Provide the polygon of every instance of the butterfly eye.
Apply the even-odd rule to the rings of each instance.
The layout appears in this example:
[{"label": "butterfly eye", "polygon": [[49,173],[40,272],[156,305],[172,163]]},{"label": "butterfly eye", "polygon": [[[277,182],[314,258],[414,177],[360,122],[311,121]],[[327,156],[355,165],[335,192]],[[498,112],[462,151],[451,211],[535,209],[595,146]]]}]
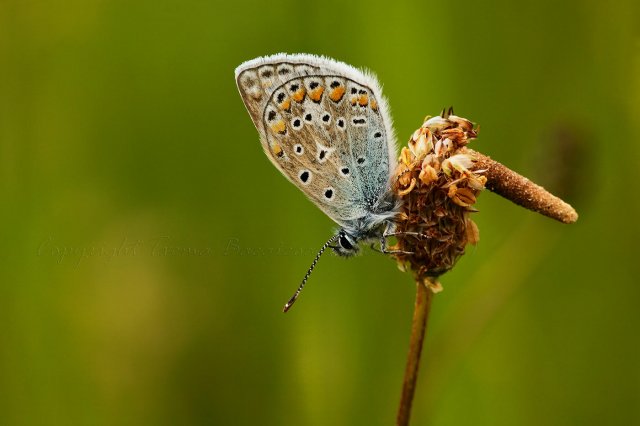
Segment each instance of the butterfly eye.
[{"label": "butterfly eye", "polygon": [[353,246],[349,241],[344,235],[341,235],[339,239],[339,242],[340,246],[347,250],[352,250],[353,248]]}]

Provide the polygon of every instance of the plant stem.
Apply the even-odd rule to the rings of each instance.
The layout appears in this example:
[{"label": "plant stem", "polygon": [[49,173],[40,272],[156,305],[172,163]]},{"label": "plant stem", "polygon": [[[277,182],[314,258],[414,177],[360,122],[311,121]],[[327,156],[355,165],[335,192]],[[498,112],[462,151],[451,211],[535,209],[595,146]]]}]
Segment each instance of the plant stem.
[{"label": "plant stem", "polygon": [[422,281],[416,280],[416,297],[412,325],[409,350],[405,372],[401,397],[396,423],[397,426],[407,426],[409,422],[418,373],[421,354],[430,309],[433,296],[433,291]]}]

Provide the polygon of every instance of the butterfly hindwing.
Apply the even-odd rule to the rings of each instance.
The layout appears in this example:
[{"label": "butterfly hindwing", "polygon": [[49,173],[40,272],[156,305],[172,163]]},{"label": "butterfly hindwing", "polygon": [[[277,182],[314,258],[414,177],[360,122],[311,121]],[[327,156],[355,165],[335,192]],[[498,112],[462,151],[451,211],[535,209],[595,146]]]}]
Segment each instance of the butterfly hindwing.
[{"label": "butterfly hindwing", "polygon": [[244,102],[261,137],[261,142],[267,155],[281,172],[329,216],[339,224],[344,225],[367,215],[388,189],[393,157],[395,156],[395,139],[380,88],[375,78],[343,63],[310,55],[278,55],[246,62],[236,69],[237,83]]}]

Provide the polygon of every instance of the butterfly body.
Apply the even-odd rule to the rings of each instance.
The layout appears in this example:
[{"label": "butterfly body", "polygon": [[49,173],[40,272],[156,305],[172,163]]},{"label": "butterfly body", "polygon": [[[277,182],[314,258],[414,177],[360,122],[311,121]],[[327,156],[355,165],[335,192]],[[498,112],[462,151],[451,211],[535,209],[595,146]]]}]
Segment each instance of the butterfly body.
[{"label": "butterfly body", "polygon": [[245,62],[236,69],[235,76],[239,92],[257,130],[265,153],[279,171],[342,228],[325,246],[334,248],[337,254],[348,256],[357,253],[359,244],[365,241],[384,238],[385,232],[393,228],[393,220],[399,208],[399,202],[391,190],[391,178],[396,154],[395,137],[386,102],[382,95],[380,86],[374,76],[343,63],[327,58],[303,54],[294,55],[278,54]]}]

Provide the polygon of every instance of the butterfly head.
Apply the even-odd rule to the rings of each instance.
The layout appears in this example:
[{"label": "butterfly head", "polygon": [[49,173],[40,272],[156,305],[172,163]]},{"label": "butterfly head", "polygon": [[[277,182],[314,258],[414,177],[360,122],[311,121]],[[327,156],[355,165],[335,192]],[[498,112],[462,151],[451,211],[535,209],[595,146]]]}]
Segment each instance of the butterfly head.
[{"label": "butterfly head", "polygon": [[338,232],[336,244],[331,246],[335,253],[340,256],[347,257],[353,256],[359,252],[358,239],[354,236],[348,233],[343,229]]}]

